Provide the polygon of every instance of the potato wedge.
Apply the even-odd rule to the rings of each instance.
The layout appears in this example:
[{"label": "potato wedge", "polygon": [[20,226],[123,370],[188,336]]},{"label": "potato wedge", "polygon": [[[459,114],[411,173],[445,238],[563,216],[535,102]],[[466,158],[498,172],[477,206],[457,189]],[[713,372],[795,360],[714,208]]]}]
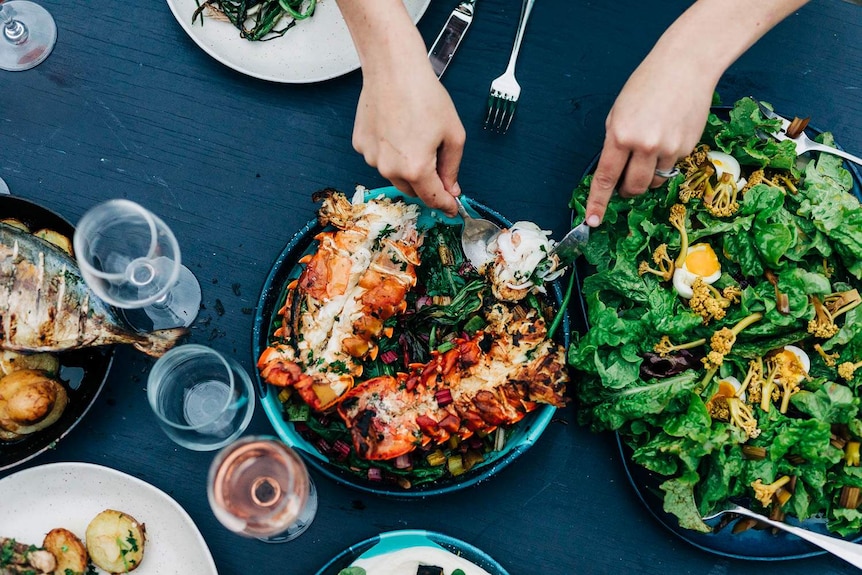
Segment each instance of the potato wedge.
[{"label": "potato wedge", "polygon": [[43,542],[43,547],[54,555],[57,562],[53,575],[85,574],[88,569],[89,556],[83,542],[72,532],[63,528],[55,528],[47,533]]},{"label": "potato wedge", "polygon": [[120,511],[107,509],[96,516],[87,527],[85,539],[91,561],[98,567],[112,574],[129,572],[138,567],[143,559],[145,543],[145,525],[139,522],[133,517]]},{"label": "potato wedge", "polygon": [[71,256],[73,256],[73,244],[69,237],[54,230],[45,228],[34,231],[33,235],[41,239],[53,244],[61,249]]},{"label": "potato wedge", "polygon": [[20,220],[16,218],[4,218],[0,219],[0,223],[5,224],[9,226],[29,233],[30,231],[29,226]]},{"label": "potato wedge", "polygon": [[0,353],[0,371],[5,375],[17,370],[28,369],[42,370],[52,377],[58,375],[60,368],[60,361],[57,355],[49,353],[24,353],[8,350],[2,350]]}]

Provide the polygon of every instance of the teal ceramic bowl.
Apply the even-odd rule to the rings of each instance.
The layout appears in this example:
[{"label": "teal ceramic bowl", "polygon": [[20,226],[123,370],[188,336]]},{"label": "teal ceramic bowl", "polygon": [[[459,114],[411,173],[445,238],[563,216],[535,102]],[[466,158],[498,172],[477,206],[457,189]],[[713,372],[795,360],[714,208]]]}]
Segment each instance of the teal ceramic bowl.
[{"label": "teal ceramic bowl", "polygon": [[330,561],[318,571],[316,575],[338,575],[339,571],[349,566],[359,558],[369,558],[411,547],[422,546],[437,547],[455,554],[476,565],[492,575],[508,575],[507,571],[494,559],[484,552],[470,544],[447,535],[430,531],[420,530],[400,530],[386,532],[355,544],[346,549]]},{"label": "teal ceramic bowl", "polygon": [[[396,484],[370,480],[361,474],[353,473],[332,464],[328,458],[298,432],[292,423],[285,420],[282,405],[273,386],[266,385],[255,371],[258,392],[263,408],[277,435],[286,443],[298,451],[310,467],[336,482],[373,494],[408,499],[444,494],[468,487],[486,480],[513,462],[537,441],[555,414],[556,408],[549,405],[542,405],[515,425],[502,450],[487,454],[485,461],[475,465],[471,470],[458,476],[418,485],[406,490]],[[293,237],[276,260],[264,284],[257,308],[253,333],[253,355],[255,362],[269,342],[273,317],[277,311],[285,286],[300,274],[302,267],[297,261],[316,246],[314,236],[323,230],[316,220],[312,220]],[[461,196],[465,207],[471,215],[487,218],[503,226],[511,226],[511,222],[493,210]],[[420,227],[428,227],[440,221],[452,224],[461,224],[461,217],[449,218],[438,212],[424,207],[418,222]],[[400,197],[408,202],[422,205],[417,199],[405,196],[393,187],[370,190],[366,197],[375,197],[381,194],[391,197]],[[561,344],[568,346],[569,319],[566,313],[559,330]],[[553,283],[550,291],[558,306],[562,301],[562,291],[558,283]]]}]

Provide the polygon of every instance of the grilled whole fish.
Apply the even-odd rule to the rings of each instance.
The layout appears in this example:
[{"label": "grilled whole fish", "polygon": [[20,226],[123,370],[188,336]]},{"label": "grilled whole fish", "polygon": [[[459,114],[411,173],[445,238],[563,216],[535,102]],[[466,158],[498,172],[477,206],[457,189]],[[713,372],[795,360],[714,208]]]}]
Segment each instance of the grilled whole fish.
[{"label": "grilled whole fish", "polygon": [[85,282],[74,259],[55,246],[21,230],[0,223],[0,348],[25,352],[56,352],[98,346],[117,344],[131,344],[137,349],[153,357],[159,357],[172,347],[187,330],[182,327],[146,333],[138,333],[125,326],[112,308],[95,295]]}]

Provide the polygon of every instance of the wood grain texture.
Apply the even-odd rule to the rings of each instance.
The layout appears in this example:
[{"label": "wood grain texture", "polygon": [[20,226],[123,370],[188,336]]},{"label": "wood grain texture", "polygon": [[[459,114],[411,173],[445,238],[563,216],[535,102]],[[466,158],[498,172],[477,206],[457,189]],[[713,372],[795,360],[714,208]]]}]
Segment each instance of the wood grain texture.
[{"label": "wood grain texture", "polygon": [[[310,193],[327,185],[349,191],[356,183],[374,187],[387,183],[351,149],[351,131],[362,76],[357,72],[321,84],[294,86],[259,81],[232,71],[201,51],[182,31],[163,0],[140,2],[39,0],[56,18],[60,34],[54,53],[36,69],[19,73],[0,72],[0,174],[16,195],[38,201],[75,222],[94,203],[120,196],[146,204],[168,221],[179,238],[185,262],[201,281],[204,305],[190,339],[232,355],[251,371],[251,331],[259,293],[274,260],[295,232],[315,215]],[[494,556],[514,575],[541,574],[755,575],[850,574],[851,568],[831,557],[776,563],[745,562],[710,555],[681,541],[653,520],[629,487],[612,437],[592,434],[575,423],[572,409],[562,410],[534,448],[492,480],[463,492],[431,500],[406,502],[370,497],[316,476],[321,508],[311,529],[295,543],[271,546],[232,535],[218,524],[207,505],[204,481],[212,456],[175,447],[158,429],[143,392],[151,361],[131,350],[120,349],[106,389],[80,425],[54,449],[26,465],[75,460],[105,464],[137,476],[168,492],[187,510],[203,532],[222,574],[259,573],[310,575],[346,546],[387,529],[430,528],[469,541]],[[618,90],[667,25],[690,3],[680,0],[662,2],[541,0],[533,11],[517,70],[523,90],[513,127],[505,137],[481,130],[489,82],[505,68],[520,8],[520,0],[479,0],[475,22],[444,78],[469,135],[460,177],[464,192],[514,219],[531,219],[560,234],[569,226],[568,197],[603,142],[603,122]],[[767,35],[727,71],[718,88],[725,103],[752,93],[789,115],[810,116],[813,127],[831,130],[840,144],[858,154],[862,149],[862,7],[839,0],[814,0]],[[418,25],[427,43],[434,38],[456,2],[434,1]],[[259,409],[248,432],[267,433],[272,429]],[[0,514],[0,536],[7,519]]]}]

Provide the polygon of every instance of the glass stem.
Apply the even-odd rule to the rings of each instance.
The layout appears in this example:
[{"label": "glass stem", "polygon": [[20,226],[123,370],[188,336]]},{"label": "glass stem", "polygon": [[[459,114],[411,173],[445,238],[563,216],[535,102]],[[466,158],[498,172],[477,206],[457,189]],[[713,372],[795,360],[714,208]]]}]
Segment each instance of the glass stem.
[{"label": "glass stem", "polygon": [[26,26],[21,22],[13,18],[8,14],[6,9],[0,3],[0,19],[2,19],[3,25],[3,37],[9,42],[15,44],[21,44],[27,40],[28,36],[28,31]]}]

